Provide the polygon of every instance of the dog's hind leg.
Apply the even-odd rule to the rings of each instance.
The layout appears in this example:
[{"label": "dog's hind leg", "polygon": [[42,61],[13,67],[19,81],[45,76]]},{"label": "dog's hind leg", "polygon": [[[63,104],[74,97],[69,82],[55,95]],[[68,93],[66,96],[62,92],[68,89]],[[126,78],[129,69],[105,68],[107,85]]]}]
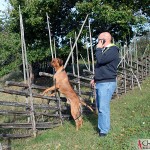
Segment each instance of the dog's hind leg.
[{"label": "dog's hind leg", "polygon": [[83,122],[82,116],[80,110],[79,105],[78,107],[72,106],[72,103],[71,105],[71,114],[74,120],[75,120],[76,126],[76,131],[78,131],[78,129],[82,126]]},{"label": "dog's hind leg", "polygon": [[79,118],[75,120],[76,126],[76,131],[78,131],[81,126],[82,128],[83,122],[82,116],[79,117]]}]

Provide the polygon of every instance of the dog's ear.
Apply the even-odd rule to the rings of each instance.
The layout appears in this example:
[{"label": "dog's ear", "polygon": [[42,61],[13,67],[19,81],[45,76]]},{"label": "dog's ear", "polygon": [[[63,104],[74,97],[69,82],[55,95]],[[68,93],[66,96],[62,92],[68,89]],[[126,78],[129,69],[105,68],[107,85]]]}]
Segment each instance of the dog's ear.
[{"label": "dog's ear", "polygon": [[62,66],[63,65],[63,61],[64,60],[57,58],[59,65]]}]

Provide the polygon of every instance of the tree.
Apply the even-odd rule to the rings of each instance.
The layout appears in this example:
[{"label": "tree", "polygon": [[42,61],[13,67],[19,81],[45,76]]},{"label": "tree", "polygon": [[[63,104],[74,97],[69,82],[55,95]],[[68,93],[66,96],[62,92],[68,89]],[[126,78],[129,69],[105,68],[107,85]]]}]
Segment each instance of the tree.
[{"label": "tree", "polygon": [[62,39],[68,35],[66,34],[73,36],[72,31],[78,31],[81,23],[85,17],[87,13],[90,14],[92,28],[93,30],[93,36],[96,36],[99,32],[106,31],[111,31],[114,36],[116,40],[120,40],[122,41],[127,40],[129,41],[133,36],[132,26],[135,25],[141,24],[145,21],[144,17],[135,16],[135,13],[141,10],[143,14],[148,15],[148,0],[140,1],[136,0],[127,1],[129,0],[123,0],[119,1],[115,0],[74,0],[71,1],[67,0],[47,0],[43,1],[35,0],[10,0],[11,4],[14,8],[11,14],[12,18],[14,18],[11,25],[13,31],[19,32],[19,20],[18,9],[19,5],[21,6],[26,34],[26,40],[27,44],[32,45],[32,44],[42,46],[44,43],[45,47],[49,47],[48,38],[48,34],[46,20],[46,12],[49,14],[50,18],[52,33],[55,37],[58,43],[60,36]]},{"label": "tree", "polygon": [[19,34],[15,33],[5,32],[6,31],[1,31],[0,34],[0,76],[2,76],[6,74],[11,72],[11,71],[16,69],[21,63],[21,49],[20,45]]},{"label": "tree", "polygon": [[[70,14],[72,6],[73,8],[77,0],[71,0],[73,1],[66,0],[60,1],[62,0],[48,0],[44,1],[34,0],[27,0],[29,1],[23,0],[10,0],[11,4],[14,8],[11,14],[11,31],[19,33],[20,32],[19,21],[19,6],[20,4],[24,23],[25,33],[25,38],[28,48],[28,49],[31,53],[32,57],[34,54],[34,58],[38,59],[42,59],[50,54],[49,45],[49,39],[47,25],[47,21],[46,14],[47,12],[50,18],[51,28],[51,33],[53,37],[55,37],[56,43],[57,41],[56,46],[58,46],[59,41],[60,37],[65,37],[68,32],[72,30],[74,25],[69,21],[68,22],[68,26],[66,29],[67,23],[66,19],[67,20],[71,20],[68,14]],[[37,56],[40,55],[40,57]]]},{"label": "tree", "polygon": [[[95,36],[99,34],[99,33],[103,31],[107,31],[111,32],[116,41],[120,40],[121,42],[128,41],[128,43],[133,36],[133,31],[132,29],[133,25],[135,26],[139,24],[142,25],[146,22],[146,18],[141,16],[136,16],[135,13],[140,10],[144,10],[141,8],[145,7],[144,3],[141,4],[143,4],[141,7],[140,3],[142,2],[136,1],[136,7],[134,1],[128,1],[120,0],[122,1],[108,0],[91,0],[93,1],[89,1],[79,2],[76,4],[77,12],[79,12],[79,15],[82,16],[87,13],[91,14],[90,15],[92,28],[93,28],[93,36]],[[141,30],[142,32],[142,27]],[[140,4],[140,8],[139,6]]]},{"label": "tree", "polygon": [[11,71],[16,69],[21,62],[21,50],[20,35],[18,33],[14,33],[9,31],[9,15],[6,10],[6,12],[1,15],[0,20],[0,76],[2,76],[6,74],[11,72]]},{"label": "tree", "polygon": [[[91,26],[92,31],[93,43],[94,44],[96,43],[96,39],[98,34],[103,31],[110,31],[116,41],[121,41],[122,43],[130,41],[134,35],[133,27],[134,25],[134,29],[139,26],[139,32],[137,33],[144,34],[143,25],[149,17],[149,0],[144,0],[142,1],[136,0],[88,0],[28,0],[9,0],[13,8],[10,13],[9,22],[9,27],[10,33],[13,37],[12,33],[18,34],[16,39],[20,42],[18,36],[20,33],[19,8],[19,4],[20,5],[23,18],[24,29],[25,33],[25,42],[26,40],[28,58],[30,62],[35,62],[38,60],[42,60],[46,57],[50,57],[49,38],[47,26],[46,12],[49,16],[51,29],[52,39],[55,38],[58,53],[57,54],[65,59],[70,51],[70,46],[69,39],[72,38],[73,43],[75,39],[75,32],[78,33],[83,22],[87,14],[89,14],[89,19]],[[78,42],[78,48],[81,54],[85,53],[84,47],[86,35],[87,33],[89,37],[88,24],[88,20]]]}]

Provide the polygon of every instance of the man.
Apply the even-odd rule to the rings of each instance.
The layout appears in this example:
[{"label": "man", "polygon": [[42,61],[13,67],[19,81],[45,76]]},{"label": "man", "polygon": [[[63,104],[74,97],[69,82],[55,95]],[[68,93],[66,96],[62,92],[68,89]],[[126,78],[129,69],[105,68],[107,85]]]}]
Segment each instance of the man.
[{"label": "man", "polygon": [[116,88],[116,82],[117,70],[117,66],[119,62],[119,48],[115,46],[115,45],[111,43],[112,39],[112,38],[111,34],[107,32],[102,32],[104,33],[99,34],[98,39],[98,43],[96,47],[96,59],[97,61],[95,67],[95,75],[93,80],[91,80],[91,84],[93,87],[96,83],[96,98],[98,113],[98,122],[99,136],[106,136],[108,133],[110,129],[110,101],[114,92]]}]

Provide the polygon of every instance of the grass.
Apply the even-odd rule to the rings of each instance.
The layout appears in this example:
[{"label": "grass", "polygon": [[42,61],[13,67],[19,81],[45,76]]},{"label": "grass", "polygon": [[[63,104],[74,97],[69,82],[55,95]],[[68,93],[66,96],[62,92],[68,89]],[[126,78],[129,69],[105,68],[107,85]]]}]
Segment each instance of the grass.
[{"label": "grass", "polygon": [[20,139],[16,140],[12,140],[11,143],[12,150],[132,150],[137,149],[137,139],[146,139],[150,138],[150,82],[150,78],[147,78],[142,85],[142,92],[137,88],[123,95],[119,98],[111,101],[111,130],[108,136],[101,138],[96,134],[97,126],[97,116],[93,114],[84,116],[84,124],[82,128],[77,132],[75,130],[75,126],[73,121],[68,121],[64,122],[63,126],[52,129],[40,131],[40,134],[35,138]]}]

